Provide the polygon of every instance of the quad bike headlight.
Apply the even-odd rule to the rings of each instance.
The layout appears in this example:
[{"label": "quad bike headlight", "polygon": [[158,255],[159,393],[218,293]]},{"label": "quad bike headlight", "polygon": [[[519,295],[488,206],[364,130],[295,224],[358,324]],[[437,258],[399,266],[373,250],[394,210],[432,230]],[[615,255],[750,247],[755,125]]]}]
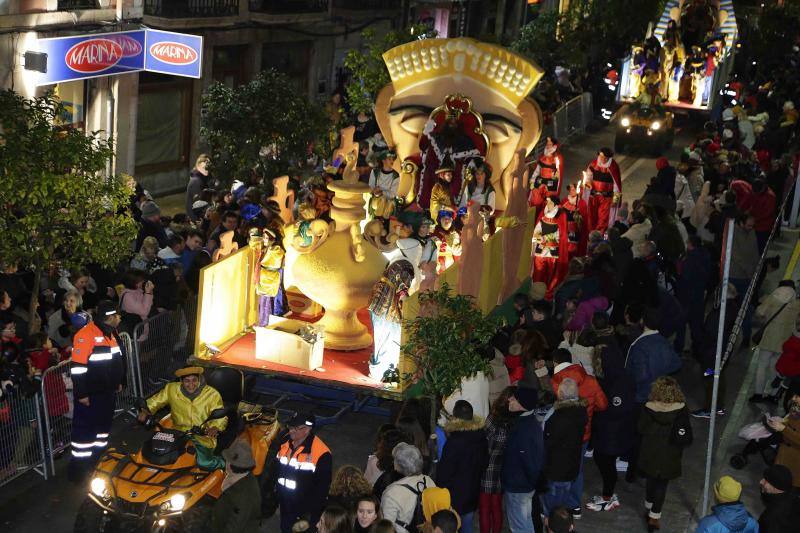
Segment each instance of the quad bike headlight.
[{"label": "quad bike headlight", "polygon": [[631,122],[629,118],[627,117],[623,117],[621,120],[621,125],[622,127],[626,127],[630,126]]},{"label": "quad bike headlight", "polygon": [[661,123],[658,121],[654,121],[651,125],[651,129],[655,131],[659,130],[661,126]]},{"label": "quad bike headlight", "polygon": [[174,494],[169,501],[171,511],[181,511],[184,507],[186,503],[186,499],[185,495],[181,494]]},{"label": "quad bike headlight", "polygon": [[90,484],[90,488],[92,493],[99,497],[107,497],[108,495],[107,484],[105,479],[101,477],[96,477],[91,480]]}]

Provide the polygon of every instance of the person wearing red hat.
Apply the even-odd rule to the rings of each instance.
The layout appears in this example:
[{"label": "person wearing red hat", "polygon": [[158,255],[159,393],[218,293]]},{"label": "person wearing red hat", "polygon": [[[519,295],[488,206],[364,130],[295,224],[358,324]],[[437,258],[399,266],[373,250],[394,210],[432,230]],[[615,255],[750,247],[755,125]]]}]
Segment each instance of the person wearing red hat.
[{"label": "person wearing red hat", "polygon": [[569,245],[566,210],[559,207],[555,202],[555,198],[547,196],[544,208],[540,215],[533,232],[533,253],[532,276],[533,282],[544,282],[547,288],[545,297],[548,301],[552,300],[555,289],[565,277],[568,269],[569,253]]},{"label": "person wearing red hat", "polygon": [[530,180],[529,206],[540,208],[544,205],[544,198],[550,195],[560,199],[562,183],[563,156],[559,149],[559,141],[553,137],[547,137],[546,145],[543,152],[533,165]]},{"label": "person wearing red hat", "polygon": [[622,182],[620,169],[617,163],[613,158],[613,151],[609,148],[602,148],[598,153],[596,159],[591,162],[584,173],[584,186],[589,187],[590,193],[588,204],[588,226],[587,231],[597,230],[604,233],[615,217],[615,212],[621,200]]}]

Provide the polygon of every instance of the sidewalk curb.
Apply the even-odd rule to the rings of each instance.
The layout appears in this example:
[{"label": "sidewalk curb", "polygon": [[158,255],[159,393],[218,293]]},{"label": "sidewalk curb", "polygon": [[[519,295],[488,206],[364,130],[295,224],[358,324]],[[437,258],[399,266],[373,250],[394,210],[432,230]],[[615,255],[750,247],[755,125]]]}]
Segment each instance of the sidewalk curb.
[{"label": "sidewalk curb", "polygon": [[[714,449],[715,458],[712,466],[711,479],[716,481],[724,464],[725,456],[721,456],[719,452],[726,450],[728,444],[732,439],[737,438],[738,430],[742,427],[748,401],[757,367],[758,357],[758,348],[746,350],[751,354],[751,359],[746,372],[743,376],[743,383],[738,392],[734,406],[729,415],[727,421]],[[685,531],[691,533],[695,531],[699,521],[702,517],[698,515],[703,499],[703,486],[698,489],[698,495],[693,511],[690,515]]]}]

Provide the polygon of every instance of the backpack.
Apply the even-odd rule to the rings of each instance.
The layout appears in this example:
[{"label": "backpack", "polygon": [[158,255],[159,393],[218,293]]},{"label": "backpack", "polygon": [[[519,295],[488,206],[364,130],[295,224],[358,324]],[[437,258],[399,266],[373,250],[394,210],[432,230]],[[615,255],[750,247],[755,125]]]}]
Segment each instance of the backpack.
[{"label": "backpack", "polygon": [[684,406],[678,413],[673,422],[669,437],[670,444],[682,448],[688,447],[693,442],[693,435],[688,411]]},{"label": "backpack", "polygon": [[406,523],[398,519],[395,520],[395,523],[409,532],[415,531],[426,522],[422,505],[422,493],[427,488],[425,476],[416,484],[416,488],[406,484],[399,485],[415,494],[415,506],[411,521]]}]

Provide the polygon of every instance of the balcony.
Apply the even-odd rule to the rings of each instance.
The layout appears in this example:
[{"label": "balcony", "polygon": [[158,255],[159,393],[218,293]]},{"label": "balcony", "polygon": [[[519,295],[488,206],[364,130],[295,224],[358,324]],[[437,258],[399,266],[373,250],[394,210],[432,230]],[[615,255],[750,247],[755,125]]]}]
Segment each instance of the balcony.
[{"label": "balcony", "polygon": [[250,12],[278,15],[320,13],[328,13],[329,0],[250,0],[249,5]]},{"label": "balcony", "polygon": [[149,16],[184,19],[195,18],[226,17],[238,16],[239,12],[239,0],[145,0],[144,14]]}]

